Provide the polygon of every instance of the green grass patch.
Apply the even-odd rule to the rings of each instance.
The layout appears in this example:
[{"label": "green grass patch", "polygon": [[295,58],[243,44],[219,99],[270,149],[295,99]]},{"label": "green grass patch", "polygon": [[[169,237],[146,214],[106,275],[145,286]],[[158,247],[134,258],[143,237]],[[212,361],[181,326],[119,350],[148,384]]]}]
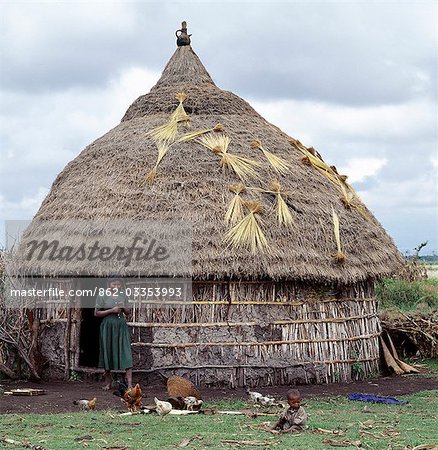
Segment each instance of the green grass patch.
[{"label": "green grass patch", "polygon": [[[176,449],[186,439],[193,439],[184,448],[192,449],[209,448],[213,449],[242,448],[248,449],[261,448],[288,449],[323,449],[331,447],[322,442],[326,439],[360,441],[363,447],[374,450],[383,449],[401,449],[427,443],[438,444],[437,414],[438,408],[438,391],[425,391],[401,398],[409,401],[409,405],[383,405],[349,401],[343,397],[332,397],[321,399],[306,399],[306,410],[310,416],[309,429],[298,435],[274,435],[255,428],[265,422],[273,422],[276,417],[260,417],[253,419],[243,416],[205,415],[159,417],[155,415],[145,415],[121,417],[114,411],[81,412],[65,414],[38,415],[14,414],[0,416],[0,438],[7,438],[42,446],[48,449],[101,449],[107,447],[125,447],[131,449]],[[206,408],[236,409],[248,408],[249,404],[242,401],[224,401],[207,404]],[[318,432],[316,428],[343,431],[343,435],[329,435]],[[234,444],[223,442],[229,440],[252,442],[238,447]],[[3,443],[0,447],[15,449],[24,447]],[[343,448],[356,448],[352,446]]]},{"label": "green grass patch", "polygon": [[[411,376],[432,377],[434,378],[438,376],[438,359],[420,359],[413,357],[415,358],[409,358],[405,361],[409,364],[414,365],[418,365],[421,369],[421,374],[411,374]],[[427,370],[427,373],[424,373],[424,370]]]},{"label": "green grass patch", "polygon": [[438,278],[429,278],[423,282],[426,286],[438,286]]},{"label": "green grass patch", "polygon": [[386,279],[376,284],[376,295],[379,302],[383,308],[396,308],[408,312],[419,309],[424,312],[424,309],[438,310],[438,291],[432,287],[436,286],[434,280],[412,282],[396,279]]}]

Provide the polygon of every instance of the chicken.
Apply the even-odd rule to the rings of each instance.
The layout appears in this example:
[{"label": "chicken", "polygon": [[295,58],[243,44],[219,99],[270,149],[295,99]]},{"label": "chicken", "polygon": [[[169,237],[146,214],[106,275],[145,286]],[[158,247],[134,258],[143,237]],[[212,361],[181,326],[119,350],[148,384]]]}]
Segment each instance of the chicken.
[{"label": "chicken", "polygon": [[271,406],[275,404],[275,399],[271,397],[266,396],[262,396],[258,398],[257,397],[257,402],[261,404],[263,406]]},{"label": "chicken", "polygon": [[95,410],[97,399],[98,398],[93,398],[92,400],[88,400],[84,399],[73,401],[73,404],[77,405],[82,409],[87,411],[90,410]]},{"label": "chicken", "polygon": [[193,396],[189,396],[183,398],[187,410],[191,411],[195,410],[196,411],[200,410],[201,406],[203,402],[201,399],[197,399],[197,398]]},{"label": "chicken", "polygon": [[179,396],[180,397],[169,397],[167,400],[167,402],[171,403],[173,409],[176,410],[183,410],[187,409],[187,406],[184,400],[184,398]]},{"label": "chicken", "polygon": [[264,396],[260,393],[251,391],[247,387],[245,391],[247,395],[249,395],[251,401],[256,402],[258,402],[258,399]]},{"label": "chicken", "polygon": [[128,388],[127,383],[119,382],[118,391],[114,392],[113,394],[120,396],[123,404],[127,407],[130,412],[135,412],[140,410],[142,405],[142,391],[138,383],[132,388]]},{"label": "chicken", "polygon": [[163,377],[167,382],[167,391],[169,397],[194,397],[197,399],[202,399],[201,395],[198,389],[194,385],[191,381],[183,377],[173,375],[168,378]]},{"label": "chicken", "polygon": [[251,401],[255,402],[253,403],[258,403],[263,406],[271,406],[275,403],[275,399],[271,397],[262,395],[262,394],[258,392],[250,391],[247,387],[245,392],[249,395]]},{"label": "chicken", "polygon": [[117,390],[115,391],[113,391],[113,395],[115,395],[119,397],[123,397],[124,394],[128,388],[128,386],[125,381],[122,381],[118,380],[117,383]]},{"label": "chicken", "polygon": [[162,416],[169,414],[172,409],[172,404],[166,401],[162,401],[158,400],[155,396],[154,401],[156,406],[156,410],[159,415]]}]

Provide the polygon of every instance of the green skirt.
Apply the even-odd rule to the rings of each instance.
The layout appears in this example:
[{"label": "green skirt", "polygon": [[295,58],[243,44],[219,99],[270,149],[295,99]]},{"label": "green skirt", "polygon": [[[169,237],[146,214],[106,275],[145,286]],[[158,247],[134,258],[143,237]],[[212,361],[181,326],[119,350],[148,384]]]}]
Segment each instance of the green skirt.
[{"label": "green skirt", "polygon": [[99,367],[109,370],[122,370],[131,368],[133,364],[131,346],[129,332],[126,320],[122,315],[111,314],[103,318],[100,327],[100,340],[99,363]]}]

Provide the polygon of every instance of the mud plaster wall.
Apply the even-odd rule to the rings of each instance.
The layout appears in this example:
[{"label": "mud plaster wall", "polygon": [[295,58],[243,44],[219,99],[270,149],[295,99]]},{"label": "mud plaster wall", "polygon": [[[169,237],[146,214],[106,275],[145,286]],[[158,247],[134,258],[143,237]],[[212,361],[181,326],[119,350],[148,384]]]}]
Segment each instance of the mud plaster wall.
[{"label": "mud plaster wall", "polygon": [[[130,327],[134,365],[134,369],[149,375],[158,372],[168,376],[173,373],[187,376],[200,385],[258,385],[347,381],[354,379],[353,365],[363,364],[362,375],[378,371],[378,338],[374,336],[380,332],[380,326],[374,301],[360,301],[361,297],[369,300],[373,292],[365,286],[356,286],[344,291],[323,290],[318,292],[284,286],[280,288],[276,284],[273,293],[267,287],[254,285],[240,289],[220,286],[197,291],[194,300],[203,300],[205,304],[186,304],[178,307],[146,306],[138,307],[134,315],[134,323]],[[48,323],[41,334],[41,349],[51,373],[62,373],[64,366],[64,345],[65,323]],[[279,304],[237,304],[238,300],[268,300]],[[300,343],[267,345],[263,343],[295,340],[310,341]],[[317,341],[336,337],[340,342],[322,343]],[[285,300],[304,302],[299,305],[285,305]],[[301,323],[278,324],[274,322],[295,320]],[[213,304],[224,297],[228,300],[226,304]],[[194,344],[195,346],[175,347],[175,344]],[[238,345],[242,343],[261,343],[263,345]],[[343,319],[335,323],[324,319]],[[203,343],[219,343],[219,345],[203,345]],[[362,335],[371,337],[355,340]],[[234,343],[237,345],[221,345],[221,343]],[[356,318],[348,321],[342,320],[350,317]],[[241,323],[228,327],[229,323]],[[89,344],[98,346],[97,342]],[[220,323],[227,326],[214,325]]]},{"label": "mud plaster wall", "polygon": [[40,334],[41,352],[45,361],[44,366],[44,372],[53,378],[64,377],[65,357],[65,330],[66,328],[65,323],[57,323],[50,323],[44,324],[44,327]]},{"label": "mud plaster wall", "polygon": [[[154,368],[167,375],[174,373],[189,377],[200,385],[258,385],[350,381],[356,376],[378,371],[378,360],[379,354],[377,338],[380,329],[375,302],[347,300],[343,302],[324,303],[312,302],[300,306],[250,305],[214,306],[208,305],[196,306],[198,317],[209,317],[209,326],[169,327],[133,327],[134,368],[141,371],[147,371]],[[251,322],[247,325],[225,326],[214,326],[213,322],[222,322],[225,318],[230,322]],[[354,362],[364,365],[360,374],[355,374],[352,369]],[[268,342],[307,341],[288,344],[262,344]],[[202,345],[202,343],[236,343],[236,345]],[[278,324],[274,322],[296,320],[301,323]],[[201,345],[181,347],[173,345],[196,343]],[[176,311],[167,311],[168,318],[175,317]],[[135,342],[152,344],[149,346],[136,346]],[[317,342],[335,338],[339,342]],[[238,345],[243,343],[260,343],[263,345]],[[195,315],[186,310],[185,315]],[[330,319],[342,319],[331,323]],[[361,336],[371,336],[362,340]]]}]

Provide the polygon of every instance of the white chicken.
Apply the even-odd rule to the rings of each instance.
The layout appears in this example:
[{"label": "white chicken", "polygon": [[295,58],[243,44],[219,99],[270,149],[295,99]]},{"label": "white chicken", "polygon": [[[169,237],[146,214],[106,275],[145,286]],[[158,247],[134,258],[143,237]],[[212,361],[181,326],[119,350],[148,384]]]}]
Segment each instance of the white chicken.
[{"label": "white chicken", "polygon": [[162,401],[158,400],[155,396],[154,401],[156,406],[156,410],[159,415],[162,416],[169,414],[172,409],[172,404],[166,401]]},{"label": "white chicken", "polygon": [[275,399],[271,397],[266,396],[262,396],[257,398],[257,402],[264,406],[271,406],[275,403]]},{"label": "white chicken", "polygon": [[77,405],[83,410],[89,411],[90,410],[95,410],[97,399],[98,398],[94,398],[91,400],[84,399],[73,401],[73,404]]},{"label": "white chicken", "polygon": [[248,388],[247,387],[245,391],[247,395],[249,395],[251,401],[255,402],[257,403],[259,398],[263,397],[264,396],[260,393],[248,390],[250,389]]},{"label": "white chicken", "polygon": [[195,409],[199,409],[203,402],[201,399],[197,399],[197,398],[193,396],[189,396],[183,398],[185,405],[186,403],[187,410],[192,411],[193,411],[195,407],[200,407]]}]

